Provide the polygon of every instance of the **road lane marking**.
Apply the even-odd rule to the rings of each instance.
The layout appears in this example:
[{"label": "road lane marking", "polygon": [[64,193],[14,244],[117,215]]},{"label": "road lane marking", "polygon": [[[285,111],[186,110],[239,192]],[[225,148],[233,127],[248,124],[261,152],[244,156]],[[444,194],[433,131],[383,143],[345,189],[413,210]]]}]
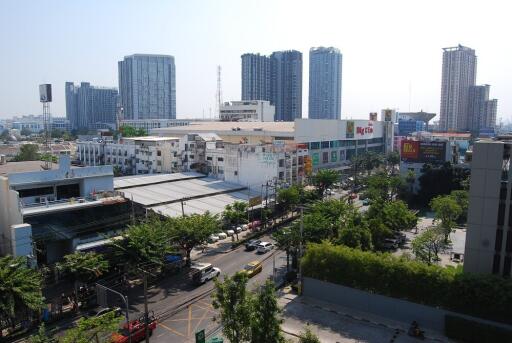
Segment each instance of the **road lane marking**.
[{"label": "road lane marking", "polygon": [[190,337],[191,331],[191,325],[192,311],[192,307],[190,304],[188,307],[189,312],[188,310],[188,326],[187,337]]},{"label": "road lane marking", "polygon": [[214,312],[214,310],[208,307],[201,306],[196,303],[193,303],[195,304],[191,304],[199,308],[207,311],[211,311]]},{"label": "road lane marking", "polygon": [[185,338],[189,338],[188,337],[177,331],[169,327],[162,323],[159,323],[160,326],[172,333],[180,336]]},{"label": "road lane marking", "polygon": [[197,329],[202,322],[203,321],[210,310],[205,310],[203,314],[203,315],[199,321],[196,325],[194,329],[195,333],[197,330]]},{"label": "road lane marking", "polygon": [[202,304],[203,305],[208,307],[212,309],[215,309],[211,303],[208,303],[202,300],[198,300],[197,302]]}]

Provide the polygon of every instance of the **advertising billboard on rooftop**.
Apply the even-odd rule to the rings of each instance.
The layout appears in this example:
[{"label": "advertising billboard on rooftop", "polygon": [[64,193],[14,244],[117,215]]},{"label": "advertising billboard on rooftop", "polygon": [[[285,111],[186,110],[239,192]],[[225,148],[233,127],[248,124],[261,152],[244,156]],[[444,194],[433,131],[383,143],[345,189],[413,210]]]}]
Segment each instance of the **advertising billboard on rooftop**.
[{"label": "advertising billboard on rooftop", "polygon": [[444,162],[446,159],[446,142],[436,141],[428,142],[424,141],[402,140],[401,143],[400,156],[402,161],[406,162],[417,163],[435,163]]}]

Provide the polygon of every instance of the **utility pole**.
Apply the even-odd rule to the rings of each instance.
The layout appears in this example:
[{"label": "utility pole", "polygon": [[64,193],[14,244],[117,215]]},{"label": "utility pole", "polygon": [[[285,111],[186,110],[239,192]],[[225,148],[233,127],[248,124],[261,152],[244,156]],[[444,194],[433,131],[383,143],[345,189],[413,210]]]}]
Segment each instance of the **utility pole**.
[{"label": "utility pole", "polygon": [[145,328],[145,339],[146,343],[149,343],[149,330],[148,325],[149,327],[148,308],[147,288],[147,272],[143,271],[144,279],[143,277],[144,283],[144,306],[145,314],[144,312]]},{"label": "utility pole", "polygon": [[299,247],[298,270],[299,294],[301,295],[303,290],[302,289],[303,285],[302,270],[300,260],[302,256],[303,244],[303,211],[304,209],[301,205],[300,210],[300,238]]},{"label": "utility pole", "polygon": [[123,294],[105,286],[98,283],[96,283],[96,287],[97,291],[96,292],[98,295],[102,293],[101,291],[105,292],[109,291],[121,297],[125,304],[126,310],[125,316],[126,318],[126,323],[128,331],[128,337],[129,341],[127,342],[131,343],[131,334],[129,322],[129,313],[128,296],[124,296]]},{"label": "utility pole", "polygon": [[182,215],[183,217],[185,216],[184,207],[184,203],[183,199],[180,200],[181,204]]}]

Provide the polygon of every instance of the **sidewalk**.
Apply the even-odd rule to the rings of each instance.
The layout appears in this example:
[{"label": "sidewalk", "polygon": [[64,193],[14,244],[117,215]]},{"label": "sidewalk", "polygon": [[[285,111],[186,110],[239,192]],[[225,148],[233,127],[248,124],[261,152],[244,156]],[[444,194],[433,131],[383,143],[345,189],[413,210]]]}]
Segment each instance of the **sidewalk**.
[{"label": "sidewalk", "polygon": [[[389,319],[358,311],[306,297],[299,297],[293,294],[282,292],[279,296],[279,304],[283,309],[283,321],[282,328],[288,338],[296,342],[298,337],[305,329],[308,324],[311,330],[319,337],[322,342],[337,342],[342,343],[362,342],[379,343],[383,342],[398,343],[417,343],[418,339],[408,336],[407,331],[410,323],[397,322]],[[425,342],[444,342],[448,343],[455,342],[445,337],[440,333],[427,330]]]}]

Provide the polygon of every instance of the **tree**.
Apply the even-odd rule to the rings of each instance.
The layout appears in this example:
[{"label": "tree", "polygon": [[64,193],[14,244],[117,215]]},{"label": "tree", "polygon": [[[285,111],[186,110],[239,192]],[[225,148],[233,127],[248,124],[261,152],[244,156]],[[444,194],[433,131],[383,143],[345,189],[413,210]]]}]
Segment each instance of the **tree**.
[{"label": "tree", "polygon": [[395,173],[395,168],[400,162],[400,155],[398,151],[393,151],[389,153],[388,153],[385,158],[387,163],[391,170],[391,175],[394,175]]},{"label": "tree", "polygon": [[[225,222],[229,225],[233,225],[238,226],[243,223],[247,223],[247,218],[248,204],[243,201],[236,201],[232,204],[225,205],[225,209],[222,215]],[[236,235],[238,241],[238,233],[235,229]]]},{"label": "tree", "polygon": [[278,305],[275,290],[275,286],[273,282],[268,279],[263,286],[259,290],[253,302],[253,314],[251,326],[251,342],[256,343],[264,342],[273,343],[280,343],[285,341],[280,329],[280,326],[283,321],[279,316],[280,316],[281,311]]},{"label": "tree", "polygon": [[116,315],[115,311],[112,311],[97,317],[83,318],[78,320],[76,327],[67,330],[62,338],[62,343],[90,343],[94,337],[96,343],[105,342],[111,342],[111,333],[117,330],[122,318]]},{"label": "tree", "polygon": [[318,190],[321,197],[323,197],[324,194],[326,189],[330,187],[336,182],[337,182],[339,178],[339,174],[337,171],[329,169],[321,169],[314,175],[313,180]]},{"label": "tree", "polygon": [[340,230],[339,238],[338,239],[338,243],[345,245],[352,248],[356,248],[364,251],[372,249],[372,235],[369,229],[363,226],[350,226],[350,227]]},{"label": "tree", "polygon": [[362,155],[363,165],[366,170],[368,175],[370,175],[371,171],[381,165],[383,160],[382,155],[376,153],[372,151],[368,151]]},{"label": "tree", "polygon": [[309,327],[310,326],[307,326],[304,332],[301,332],[299,338],[299,343],[321,343],[320,339],[313,333]]},{"label": "tree", "polygon": [[49,161],[53,163],[57,163],[58,162],[58,158],[57,156],[50,153],[44,153],[40,155],[40,160],[43,161]]},{"label": "tree", "polygon": [[450,196],[438,196],[431,200],[430,206],[435,213],[435,219],[441,221],[440,226],[442,229],[446,243],[448,242],[448,238],[454,226],[455,227],[457,218],[462,214],[462,209],[454,198]]},{"label": "tree", "polygon": [[130,226],[123,234],[123,240],[116,240],[111,243],[115,248],[129,259],[131,263],[154,263],[158,265],[163,264],[164,255],[172,251],[170,244],[170,234],[168,224],[155,215],[153,215],[141,222]]},{"label": "tree", "polygon": [[413,170],[409,170],[406,175],[405,180],[406,182],[409,186],[409,193],[412,194],[414,193],[414,184],[416,180],[416,176]]},{"label": "tree", "polygon": [[70,254],[64,256],[64,262],[58,264],[58,267],[73,274],[75,280],[84,283],[92,282],[97,279],[107,271],[109,267],[109,263],[105,259],[103,255],[92,252],[88,252],[86,253],[77,251],[76,253]]},{"label": "tree", "polygon": [[123,173],[121,167],[120,167],[116,165],[114,166],[113,167],[113,171],[114,177],[118,177],[123,175]]},{"label": "tree", "polygon": [[252,297],[248,292],[246,287],[248,280],[247,274],[238,272],[233,277],[225,277],[223,281],[215,280],[215,289],[213,295],[213,304],[214,308],[219,310],[220,320],[223,327],[223,332],[226,338],[232,343],[239,343],[251,340],[251,326],[253,315]]},{"label": "tree", "polygon": [[26,310],[38,311],[43,305],[43,297],[41,292],[42,282],[42,276],[37,270],[27,267],[27,261],[25,257],[15,257],[8,255],[0,258],[0,319],[11,323],[11,325],[19,312]]},{"label": "tree", "polygon": [[194,247],[205,244],[208,240],[209,236],[219,231],[220,226],[218,217],[207,212],[204,214],[196,214],[168,219],[167,224],[169,236],[172,237],[173,242],[177,244],[180,248],[186,252],[187,262],[190,266],[191,263],[190,254]]},{"label": "tree", "polygon": [[364,168],[364,161],[362,157],[363,156],[353,155],[351,159],[350,158],[351,161],[354,181],[354,185],[357,186],[358,184],[358,177],[360,170]]},{"label": "tree", "polygon": [[121,133],[123,137],[136,137],[147,136],[147,133],[145,129],[141,128],[135,128],[131,126],[127,125],[122,125],[119,130]]},{"label": "tree", "polygon": [[366,215],[368,219],[374,219],[379,220],[390,230],[395,232],[409,230],[415,227],[417,223],[417,217],[410,211],[405,203],[401,200],[389,201],[385,201],[379,200],[372,203]]},{"label": "tree", "polygon": [[423,205],[428,205],[433,198],[439,195],[445,195],[449,194],[454,190],[459,190],[464,189],[464,185],[471,171],[467,168],[452,165],[449,161],[441,165],[435,165],[425,164],[422,169],[422,175],[418,178],[420,185],[420,190],[418,193],[418,200]]},{"label": "tree", "polygon": [[64,133],[64,131],[59,129],[53,129],[51,132],[51,138],[62,138]]},{"label": "tree", "polygon": [[284,212],[286,212],[298,205],[300,201],[300,195],[299,190],[296,186],[292,186],[288,188],[279,189],[277,196],[277,200]]},{"label": "tree", "polygon": [[373,175],[367,177],[366,181],[368,188],[366,194],[370,199],[375,200],[378,198],[385,200],[393,200],[397,195],[401,193],[405,186],[405,184],[402,178],[398,176],[390,176],[383,172],[380,172]]},{"label": "tree", "polygon": [[21,161],[35,161],[40,159],[39,150],[39,148],[37,144],[23,144],[20,148],[20,150],[18,154],[14,157],[14,161],[20,162]]},{"label": "tree", "polygon": [[26,127],[23,127],[21,131],[20,130],[20,135],[23,136],[30,136],[32,133],[32,131]]},{"label": "tree", "polygon": [[439,259],[438,254],[440,250],[444,244],[443,232],[442,228],[438,227],[429,228],[416,237],[412,242],[412,249],[417,259],[430,265],[431,264]]},{"label": "tree", "polygon": [[10,138],[9,130],[5,129],[4,129],[0,131],[0,140],[5,141],[9,140]]},{"label": "tree", "polygon": [[29,343],[53,343],[56,341],[47,333],[46,329],[45,324],[44,322],[39,325],[37,334],[33,335],[29,338]]},{"label": "tree", "polygon": [[462,224],[466,222],[467,220],[467,214],[469,206],[469,192],[466,190],[455,190],[450,193],[450,197],[452,197],[457,203],[460,207],[461,209],[461,213],[457,219],[457,222]]}]

